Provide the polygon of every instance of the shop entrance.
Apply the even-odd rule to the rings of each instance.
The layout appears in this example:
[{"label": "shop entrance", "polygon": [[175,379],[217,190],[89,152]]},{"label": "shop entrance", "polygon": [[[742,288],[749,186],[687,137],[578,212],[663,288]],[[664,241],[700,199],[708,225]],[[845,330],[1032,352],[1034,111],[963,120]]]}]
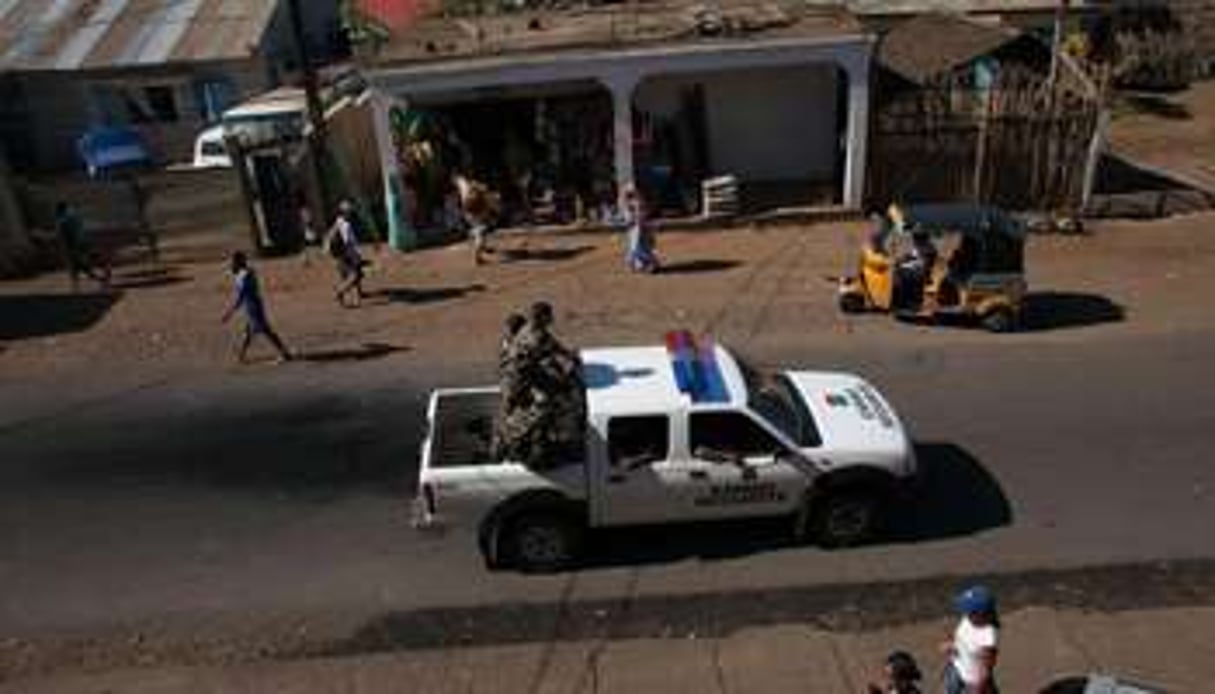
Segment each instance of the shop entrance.
[{"label": "shop entrance", "polygon": [[416,199],[417,222],[422,229],[452,222],[444,217],[445,200],[450,194],[453,175],[462,174],[485,184],[500,195],[500,225],[566,224],[601,217],[604,205],[614,201],[612,133],[612,101],[609,93],[594,82],[574,82],[517,88],[485,90],[411,98],[411,117],[419,123],[408,135],[406,149],[423,146],[431,156],[428,164],[420,156],[405,156],[405,181]]},{"label": "shop entrance", "polygon": [[687,215],[699,213],[703,180],[731,176],[739,186],[740,211],[749,214],[779,209],[828,205],[842,201],[844,155],[846,146],[846,78],[834,65],[825,63],[773,68],[747,68],[724,71],[655,76],[644,80],[634,93],[635,161],[637,180],[665,216]]}]

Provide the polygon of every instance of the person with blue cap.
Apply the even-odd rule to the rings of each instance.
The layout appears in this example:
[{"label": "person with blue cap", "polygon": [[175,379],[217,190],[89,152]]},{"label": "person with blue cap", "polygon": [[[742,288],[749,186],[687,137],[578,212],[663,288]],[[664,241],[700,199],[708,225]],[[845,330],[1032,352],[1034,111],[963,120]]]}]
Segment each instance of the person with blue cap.
[{"label": "person with blue cap", "polygon": [[994,694],[998,692],[994,675],[998,649],[999,621],[995,597],[989,589],[979,584],[967,588],[955,597],[955,607],[962,616],[954,631],[952,640],[944,643],[942,647],[948,658],[944,672],[943,691],[947,694]]}]

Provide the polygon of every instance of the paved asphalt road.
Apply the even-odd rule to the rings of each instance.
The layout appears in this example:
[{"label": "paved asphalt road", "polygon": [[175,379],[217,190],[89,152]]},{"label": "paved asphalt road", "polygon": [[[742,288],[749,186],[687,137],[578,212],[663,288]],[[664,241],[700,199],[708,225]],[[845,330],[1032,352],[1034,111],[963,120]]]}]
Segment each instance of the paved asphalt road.
[{"label": "paved asphalt road", "polygon": [[10,635],[163,618],[309,614],[369,615],[438,607],[610,599],[882,580],[1215,556],[1215,471],[1210,464],[1215,402],[1209,355],[1215,354],[1215,332],[1137,335],[1056,339],[1034,335],[957,341],[930,339],[911,327],[887,344],[860,346],[846,336],[751,353],[756,362],[849,368],[868,375],[888,393],[916,435],[927,480],[923,497],[901,522],[895,538],[878,546],[839,552],[783,545],[779,535],[759,525],[678,533],[620,532],[601,538],[594,567],[560,577],[531,577],[484,571],[467,534],[422,538],[409,529],[405,494],[415,463],[424,393],[435,384],[472,384],[488,375],[489,365],[420,365],[399,354],[357,364],[268,366],[187,383],[152,384],[91,403],[5,419],[0,436],[0,623]]}]

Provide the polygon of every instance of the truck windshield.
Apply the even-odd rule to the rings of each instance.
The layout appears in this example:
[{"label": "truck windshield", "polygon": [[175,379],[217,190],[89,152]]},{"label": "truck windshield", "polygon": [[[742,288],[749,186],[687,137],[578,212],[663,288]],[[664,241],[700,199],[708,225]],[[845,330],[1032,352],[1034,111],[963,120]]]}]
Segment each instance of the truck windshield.
[{"label": "truck windshield", "polygon": [[811,414],[790,380],[784,374],[766,375],[738,359],[739,366],[748,387],[748,403],[751,409],[777,428],[789,439],[801,447],[815,447],[821,445],[821,440]]}]

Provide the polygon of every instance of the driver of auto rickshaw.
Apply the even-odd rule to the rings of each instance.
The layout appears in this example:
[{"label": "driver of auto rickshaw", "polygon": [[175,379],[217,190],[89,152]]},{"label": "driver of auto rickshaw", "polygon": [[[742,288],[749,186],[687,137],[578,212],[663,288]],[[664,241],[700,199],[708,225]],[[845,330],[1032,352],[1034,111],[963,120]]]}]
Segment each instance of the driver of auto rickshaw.
[{"label": "driver of auto rickshaw", "polygon": [[968,282],[978,261],[978,243],[973,236],[963,235],[954,249],[948,256],[945,274],[940,283],[937,295],[938,305],[945,306],[951,306],[957,304],[961,298],[961,290]]},{"label": "driver of auto rickshaw", "polygon": [[911,235],[912,244],[896,263],[895,295],[901,298],[897,303],[900,308],[919,309],[923,299],[925,289],[931,279],[938,253],[928,233],[922,229],[914,228]]}]

